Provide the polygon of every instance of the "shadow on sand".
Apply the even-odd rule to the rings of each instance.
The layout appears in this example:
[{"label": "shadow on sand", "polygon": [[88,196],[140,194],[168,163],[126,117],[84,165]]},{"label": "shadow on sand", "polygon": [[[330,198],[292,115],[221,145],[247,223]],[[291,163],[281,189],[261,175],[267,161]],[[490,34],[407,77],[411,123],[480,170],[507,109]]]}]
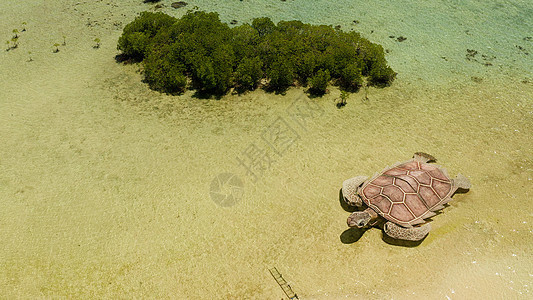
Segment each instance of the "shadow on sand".
[{"label": "shadow on sand", "polygon": [[389,236],[383,232],[383,235],[382,240],[388,244],[396,246],[407,247],[414,247],[418,246],[424,241],[427,236],[422,239],[423,240],[415,241],[401,240],[395,239]]},{"label": "shadow on sand", "polygon": [[342,243],[347,244],[351,244],[357,242],[363,235],[366,231],[368,229],[350,228],[346,230],[340,235],[340,239]]},{"label": "shadow on sand", "polygon": [[[341,242],[345,244],[349,244],[357,242],[362,236],[367,229],[351,228],[349,228],[343,232],[340,236],[340,238]],[[349,205],[344,199],[344,197],[342,193],[342,187],[339,191],[339,201],[340,205],[345,211],[350,213],[361,210],[354,206]]]}]

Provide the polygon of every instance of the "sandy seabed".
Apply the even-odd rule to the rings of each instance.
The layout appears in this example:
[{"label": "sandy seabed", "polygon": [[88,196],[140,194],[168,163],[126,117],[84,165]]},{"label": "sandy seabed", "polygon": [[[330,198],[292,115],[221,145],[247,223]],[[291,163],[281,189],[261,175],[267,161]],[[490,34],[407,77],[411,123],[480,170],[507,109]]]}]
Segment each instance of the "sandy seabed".
[{"label": "sandy seabed", "polygon": [[[275,266],[302,299],[527,299],[532,297],[533,267],[533,137],[533,78],[532,69],[533,42],[526,39],[532,26],[532,5],[519,1],[493,1],[444,4],[436,1],[377,1],[371,9],[362,1],[317,1],[312,7],[299,1],[190,1],[189,6],[219,12],[223,21],[234,19],[245,22],[259,16],[338,25],[351,30],[354,18],[358,20],[357,30],[389,50],[388,59],[399,76],[390,88],[369,90],[367,102],[363,92],[352,94],[343,110],[334,106],[340,92],[335,88],[322,98],[309,99],[302,88],[292,88],[283,96],[260,91],[213,100],[193,99],[191,91],[181,96],[170,96],[151,91],[143,84],[139,66],[115,63],[116,43],[122,29],[139,12],[153,7],[138,1],[3,1],[0,5],[0,38],[11,39],[11,30],[26,22],[26,31],[20,33],[18,49],[0,52],[0,242],[0,298],[83,298],[278,299],[285,296],[267,270]],[[407,159],[417,150],[433,154],[452,176],[459,172],[469,177],[474,187],[468,193],[456,195],[442,214],[433,217],[431,234],[416,248],[387,244],[377,228],[360,235],[346,228],[347,213],[339,204],[339,190],[343,180],[358,175],[371,175],[390,164]],[[236,161],[254,147],[265,149],[274,124],[283,124],[290,134],[256,179]],[[235,195],[236,205],[223,208],[213,201],[212,182],[220,172],[234,174],[243,184],[223,192]],[[311,118],[293,114],[295,105],[312,107]],[[185,11],[170,9],[170,0],[162,10],[180,17]],[[467,48],[479,51],[474,60],[466,60]],[[67,44],[54,53],[52,44],[63,43],[63,35]],[[388,35],[408,37],[401,44]],[[101,48],[93,49],[95,38],[101,39]]]}]

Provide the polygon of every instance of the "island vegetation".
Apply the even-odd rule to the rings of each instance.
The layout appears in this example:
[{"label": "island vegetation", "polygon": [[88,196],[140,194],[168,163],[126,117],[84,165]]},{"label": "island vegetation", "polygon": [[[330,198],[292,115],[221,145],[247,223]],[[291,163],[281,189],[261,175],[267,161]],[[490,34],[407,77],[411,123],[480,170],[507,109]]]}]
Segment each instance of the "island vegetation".
[{"label": "island vegetation", "polygon": [[160,12],[143,12],[133,21],[125,26],[117,47],[126,58],[143,62],[145,80],[152,89],[173,94],[179,94],[190,88],[209,95],[223,95],[233,88],[239,92],[253,90],[261,86],[270,91],[283,92],[289,87],[296,84],[309,87],[309,92],[318,95],[323,94],[329,84],[339,85],[342,91],[356,91],[364,84],[382,87],[390,84],[397,74],[387,65],[382,46],[372,43],[356,32],[345,32],[326,25],[315,25],[305,24],[299,21],[281,21],[276,24],[267,17],[254,19],[251,24],[244,24],[232,27],[220,21],[218,14],[213,12],[190,11],[179,19]]}]

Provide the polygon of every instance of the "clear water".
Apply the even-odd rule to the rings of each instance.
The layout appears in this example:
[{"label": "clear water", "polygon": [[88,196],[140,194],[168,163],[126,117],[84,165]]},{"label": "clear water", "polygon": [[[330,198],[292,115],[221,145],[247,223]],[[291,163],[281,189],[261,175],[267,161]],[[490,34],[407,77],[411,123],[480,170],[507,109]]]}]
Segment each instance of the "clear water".
[{"label": "clear water", "polygon": [[[364,93],[352,94],[343,110],[334,106],[340,92],[334,88],[323,98],[307,100],[302,89],[290,89],[285,96],[257,92],[215,100],[192,99],[190,93],[175,98],[147,90],[136,66],[115,64],[116,42],[123,28],[137,13],[151,7],[136,0],[111,1],[85,1],[4,1],[0,6],[0,36],[9,40],[12,29],[28,23],[17,50],[0,52],[0,209],[0,294],[7,298],[93,298],[272,299],[285,297],[267,270],[276,266],[301,299],[474,299],[531,299],[533,280],[533,187],[533,40],[533,5],[527,1],[204,1],[189,1],[189,6],[219,13],[222,20],[246,22],[257,16],[339,25],[346,30],[354,29],[389,50],[387,59],[400,76],[390,88],[369,90],[366,102]],[[472,191],[456,195],[442,214],[433,217],[431,234],[416,248],[386,244],[379,229],[371,229],[360,236],[346,227],[347,213],[338,201],[342,180],[358,175],[370,175],[393,163],[407,159],[417,150],[433,154],[452,176],[460,172],[471,179]],[[256,180],[238,163],[254,146],[269,150],[271,161],[264,162]],[[231,173],[241,180],[221,187],[214,180],[220,173]],[[164,11],[179,16],[186,10],[171,10],[169,0]],[[62,43],[64,34],[67,45],[52,53],[54,43]],[[295,108],[307,108],[313,117],[297,114]],[[92,49],[96,37],[103,41],[100,50]],[[467,49],[478,51],[473,59],[467,60]],[[233,206],[219,207],[220,198]]]}]

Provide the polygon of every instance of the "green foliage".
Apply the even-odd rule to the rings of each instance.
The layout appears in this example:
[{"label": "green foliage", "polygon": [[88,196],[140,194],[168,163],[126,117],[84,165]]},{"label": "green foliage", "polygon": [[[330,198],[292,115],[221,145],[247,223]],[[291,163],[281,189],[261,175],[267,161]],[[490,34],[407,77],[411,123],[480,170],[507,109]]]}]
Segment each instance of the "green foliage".
[{"label": "green foliage", "polygon": [[222,23],[216,13],[194,12],[190,12],[172,25],[164,35],[163,41],[171,41],[175,48],[176,58],[186,66],[187,73],[191,75],[193,87],[205,93],[224,94],[231,87],[233,78],[232,77],[235,60],[235,56],[231,42],[231,30],[227,24]]},{"label": "green foliage", "polygon": [[396,74],[387,64],[384,53],[384,49],[381,45],[373,44],[368,42],[363,45],[362,50],[363,65],[362,74],[366,76],[369,76],[368,80],[369,84],[380,87],[384,87],[389,85],[395,78]]},{"label": "green foliage", "polygon": [[92,47],[96,49],[100,48],[101,42],[102,41],[98,38],[95,38],[94,41],[96,44]]},{"label": "green foliage", "polygon": [[14,37],[10,40],[13,42],[13,46],[10,48],[14,49],[18,47],[18,37]]},{"label": "green foliage", "polygon": [[345,106],[347,102],[347,100],[349,96],[349,92],[345,90],[341,90],[340,99],[340,101],[336,103],[337,108],[341,108]]},{"label": "green foliage", "polygon": [[146,34],[142,32],[133,32],[127,35],[122,35],[118,42],[119,44],[118,48],[126,55],[135,58],[141,59],[145,56],[147,48],[150,43],[150,37]]},{"label": "green foliage", "polygon": [[326,91],[326,89],[331,78],[329,71],[327,70],[319,69],[316,73],[309,81],[310,87],[310,91],[312,94],[319,95],[323,95]]},{"label": "green foliage", "polygon": [[278,92],[284,92],[287,88],[293,84],[294,76],[294,70],[292,65],[285,59],[279,59],[274,61],[267,70],[267,75],[270,80],[268,87],[271,90]]},{"label": "green foliage", "polygon": [[143,59],[151,43],[152,39],[158,32],[161,28],[165,28],[173,24],[177,20],[175,18],[160,12],[156,13],[147,12],[143,12],[132,22],[125,26],[121,37],[119,38],[117,48],[122,51],[125,55],[139,59]]},{"label": "green foliage", "polygon": [[257,46],[259,42],[259,35],[257,31],[253,27],[248,24],[243,24],[243,25],[231,28],[232,34],[232,44],[236,59],[240,61],[241,59],[255,57],[257,50]]},{"label": "green foliage", "polygon": [[357,90],[361,86],[363,82],[363,78],[361,73],[361,69],[359,68],[357,63],[351,63],[345,66],[341,71],[340,82],[341,87],[347,90]]},{"label": "green foliage", "polygon": [[171,46],[167,45],[165,46],[156,48],[152,50],[144,61],[144,68],[145,80],[152,89],[175,94],[184,93],[187,83],[187,79],[184,73],[185,69],[185,65],[176,60],[176,56]]},{"label": "green foliage", "polygon": [[234,86],[239,91],[254,90],[264,77],[268,83],[267,89],[282,92],[296,82],[310,85],[309,91],[316,94],[323,94],[330,82],[340,85],[343,90],[358,90],[366,76],[370,85],[385,86],[394,80],[396,73],[387,65],[383,48],[363,38],[356,32],[347,33],[325,25],[316,26],[296,21],[281,21],[276,25],[267,17],[254,19],[251,24],[244,24],[231,28],[220,20],[218,14],[199,11],[190,11],[179,19],[160,13],[143,12],[134,21],[126,26],[118,42],[118,48],[127,57],[145,61],[145,80],[152,88],[169,93],[181,93],[186,89],[189,81],[194,89],[204,93],[222,95]]},{"label": "green foliage", "polygon": [[179,20],[175,25],[170,28],[170,33],[169,37],[173,42],[178,43],[182,52],[181,56],[184,61],[191,67],[199,58],[204,59],[204,57],[209,56],[214,53],[215,50],[223,45],[229,44],[231,39],[231,31],[227,24],[222,23],[219,19],[218,14],[214,13],[196,12],[190,12]]},{"label": "green foliage", "polygon": [[395,78],[397,73],[392,70],[389,66],[387,66],[385,62],[381,62],[372,66],[369,75],[369,83],[374,86],[383,87],[388,86]]},{"label": "green foliage", "polygon": [[236,69],[235,74],[235,82],[240,91],[251,90],[255,89],[263,76],[263,72],[262,70],[263,64],[259,57],[255,57],[251,58],[245,57],[239,64]]},{"label": "green foliage", "polygon": [[346,90],[341,90],[341,92],[340,97],[342,102],[345,103],[349,96],[349,92],[345,91]]},{"label": "green foliage", "polygon": [[261,18],[257,18],[252,21],[252,27],[256,30],[258,34],[262,37],[269,34],[273,32],[276,27],[276,26],[269,17],[263,17]]},{"label": "green foliage", "polygon": [[368,79],[369,84],[380,87],[388,86],[395,78],[396,74],[387,64],[384,54],[383,48],[381,45],[373,44],[366,40],[360,47],[360,52],[362,60],[361,67],[362,71],[362,75],[370,77]]},{"label": "green foliage", "polygon": [[298,58],[296,65],[298,77],[299,81],[303,83],[303,84],[307,83],[307,79],[313,76],[318,66],[319,54],[311,52],[302,53]]},{"label": "green foliage", "polygon": [[231,47],[228,45],[221,45],[212,51],[212,55],[210,56],[199,57],[194,63],[192,72],[193,76],[192,78],[194,87],[203,92],[220,95],[226,93],[232,83],[232,76],[234,56]]}]

